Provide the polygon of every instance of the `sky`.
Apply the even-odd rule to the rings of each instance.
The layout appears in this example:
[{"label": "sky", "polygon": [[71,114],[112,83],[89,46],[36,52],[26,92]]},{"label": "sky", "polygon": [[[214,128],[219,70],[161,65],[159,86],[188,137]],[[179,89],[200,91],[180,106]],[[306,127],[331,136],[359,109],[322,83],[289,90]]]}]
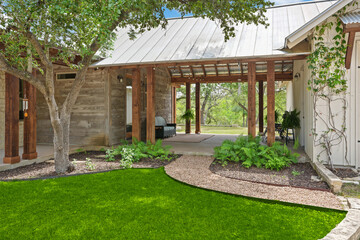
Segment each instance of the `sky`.
[{"label": "sky", "polygon": [[[310,1],[312,0],[271,0],[275,2],[275,5],[281,5],[294,3]],[[166,17],[169,18],[180,17],[180,14],[178,12],[174,11],[166,10],[165,13]]]}]

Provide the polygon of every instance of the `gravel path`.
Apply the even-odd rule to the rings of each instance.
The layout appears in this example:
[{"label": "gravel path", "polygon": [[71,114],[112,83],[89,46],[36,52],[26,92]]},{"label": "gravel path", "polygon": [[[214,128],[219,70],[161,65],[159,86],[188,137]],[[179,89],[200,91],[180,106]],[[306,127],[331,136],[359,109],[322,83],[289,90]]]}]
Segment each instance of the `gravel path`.
[{"label": "gravel path", "polygon": [[257,198],[275,200],[286,202],[323,207],[337,209],[341,209],[343,208],[341,204],[334,194],[328,192],[304,189],[298,188],[274,186],[227,178],[212,173],[209,169],[210,164],[214,161],[213,157],[205,156],[183,156],[165,167],[165,170],[168,175],[182,182],[199,187],[223,192]]}]

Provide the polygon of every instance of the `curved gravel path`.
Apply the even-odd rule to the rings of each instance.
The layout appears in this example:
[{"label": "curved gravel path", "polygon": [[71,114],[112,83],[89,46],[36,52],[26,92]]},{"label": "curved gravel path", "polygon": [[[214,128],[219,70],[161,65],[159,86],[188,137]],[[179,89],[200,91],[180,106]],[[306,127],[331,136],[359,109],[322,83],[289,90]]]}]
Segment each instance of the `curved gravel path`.
[{"label": "curved gravel path", "polygon": [[257,198],[275,200],[286,202],[336,209],[343,209],[341,204],[334,194],[328,192],[296,188],[275,186],[232,179],[220,176],[213,173],[209,170],[209,167],[213,161],[213,157],[205,156],[192,156],[186,155],[179,158],[165,167],[165,170],[167,174],[175,179],[185,183],[199,187],[223,192]]}]

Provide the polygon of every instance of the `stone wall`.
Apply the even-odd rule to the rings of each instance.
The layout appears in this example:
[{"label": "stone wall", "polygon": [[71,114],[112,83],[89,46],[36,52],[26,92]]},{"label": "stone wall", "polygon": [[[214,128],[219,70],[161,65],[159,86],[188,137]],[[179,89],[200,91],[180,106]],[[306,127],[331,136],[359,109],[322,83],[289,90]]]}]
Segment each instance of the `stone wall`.
[{"label": "stone wall", "polygon": [[[77,145],[106,145],[105,136],[105,125],[104,123],[106,115],[105,106],[105,81],[107,78],[107,69],[99,70],[89,69],[86,78],[86,82],[82,88],[72,111],[70,133],[70,144]],[[37,96],[37,129],[38,143],[53,143],[53,133],[48,108],[44,98],[40,93]],[[60,108],[71,87],[74,80],[63,79],[57,79],[55,82],[55,96]],[[61,66],[57,66],[55,73],[71,73],[70,69]]]},{"label": "stone wall", "polygon": [[[126,77],[133,72],[131,70],[107,68],[101,69],[89,69],[86,78],[86,82],[81,90],[71,115],[70,140],[70,144],[75,145],[115,145],[120,143],[125,138],[126,132],[126,85],[131,86],[131,79]],[[161,69],[157,68],[155,72],[155,102],[156,116],[163,116],[169,123],[171,119],[171,82],[166,69]],[[37,141],[41,144],[52,144],[53,140],[53,130],[51,125],[48,107],[43,96],[38,91],[37,98]],[[146,140],[146,69],[141,70],[141,128],[142,140]],[[4,111],[5,105],[5,84],[4,73],[0,73],[0,149],[4,148],[4,139],[5,117]],[[55,97],[60,107],[72,86],[73,79],[55,79]],[[62,66],[57,66],[55,70],[55,74],[62,73],[69,73],[74,72],[70,69]],[[22,146],[23,138],[23,122],[20,122],[20,146]]]}]

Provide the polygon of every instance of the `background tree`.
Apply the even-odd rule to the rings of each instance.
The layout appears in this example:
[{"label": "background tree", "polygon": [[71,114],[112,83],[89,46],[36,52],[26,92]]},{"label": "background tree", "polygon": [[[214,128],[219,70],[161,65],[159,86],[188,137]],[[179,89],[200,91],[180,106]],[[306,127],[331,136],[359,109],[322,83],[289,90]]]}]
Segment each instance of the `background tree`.
[{"label": "background tree", "polygon": [[[270,1],[260,0],[211,1],[207,0],[108,0],[104,1],[92,0],[2,0],[0,4],[0,27],[2,31],[0,40],[4,46],[0,51],[0,69],[5,71],[32,84],[44,96],[49,109],[51,121],[54,133],[54,150],[55,168],[57,172],[71,171],[73,167],[69,160],[69,132],[71,112],[81,89],[85,82],[85,76],[95,54],[104,52],[110,48],[116,35],[114,31],[117,27],[129,28],[129,37],[134,38],[137,34],[158,26],[166,27],[167,23],[164,13],[165,9],[176,10],[183,15],[191,12],[195,17],[207,17],[218,22],[223,30],[225,40],[234,35],[234,25],[239,22],[245,22],[257,24],[266,24],[265,8],[272,5]],[[77,71],[71,90],[63,102],[59,102],[55,99],[54,72],[54,61],[60,61]],[[41,72],[43,76],[35,77],[26,71],[28,59],[31,59],[33,67]],[[75,53],[82,58],[80,62],[74,62]]]}]

